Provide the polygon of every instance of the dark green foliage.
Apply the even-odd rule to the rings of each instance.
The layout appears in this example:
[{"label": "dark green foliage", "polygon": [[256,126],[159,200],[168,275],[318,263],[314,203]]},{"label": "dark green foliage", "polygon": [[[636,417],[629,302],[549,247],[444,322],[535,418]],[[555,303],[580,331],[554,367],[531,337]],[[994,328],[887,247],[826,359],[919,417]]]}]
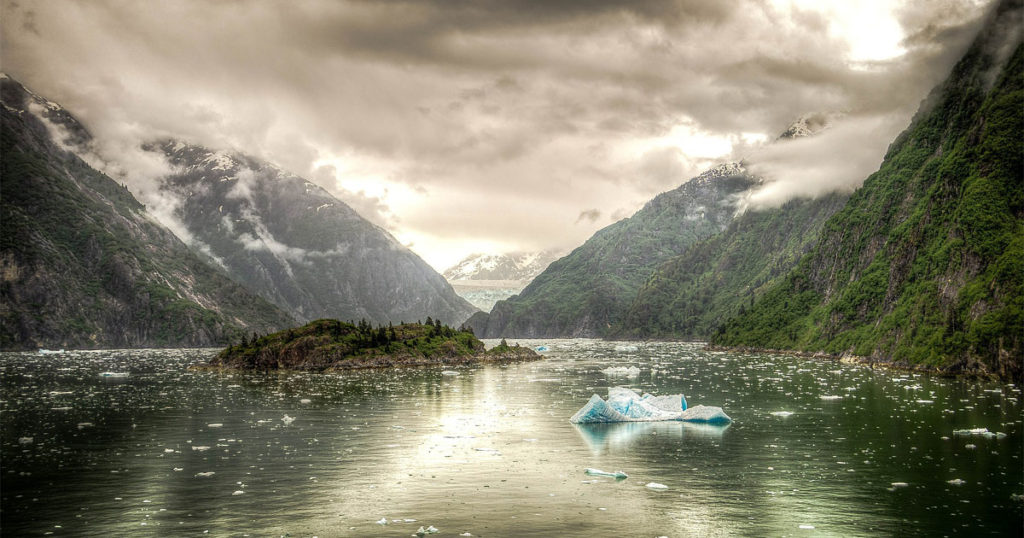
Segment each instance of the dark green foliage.
[{"label": "dark green foliage", "polygon": [[271,334],[227,348],[211,361],[212,365],[244,368],[322,370],[330,368],[345,368],[347,362],[363,365],[415,363],[424,359],[446,362],[485,355],[484,346],[469,330],[456,330],[446,325],[413,323],[387,327],[382,325],[375,327],[364,320],[356,325],[335,320],[321,319],[302,326]]},{"label": "dark green foliage", "polygon": [[725,231],[695,245],[682,255],[668,261],[655,271],[641,289],[623,318],[608,334],[608,338],[645,338],[701,340],[710,338],[725,320],[753,306],[754,300],[779,281],[813,245],[825,220],[841,208],[847,199],[845,194],[832,194],[815,200],[797,199],[774,209],[750,211],[733,221]]},{"label": "dark green foliage", "polygon": [[[289,318],[271,305],[246,292],[190,253],[187,247],[145,213],[144,207],[124,188],[74,155],[56,146],[42,122],[23,108],[30,97],[18,83],[6,78],[0,84],[4,101],[0,134],[0,269],[2,273],[0,347],[7,349],[43,347],[73,348],[212,345],[225,343],[250,328],[273,328],[289,324]],[[58,111],[49,120],[63,124],[79,139],[88,139],[87,133],[66,112]]]},{"label": "dark green foliage", "polygon": [[620,319],[647,278],[663,262],[686,251],[693,244],[723,230],[732,219],[735,211],[731,196],[750,187],[754,181],[739,170],[725,169],[707,173],[653,199],[634,215],[602,229],[568,255],[552,263],[518,295],[497,303],[491,313],[474,315],[465,323],[485,337],[592,337],[605,335],[610,327]]},{"label": "dark green foliage", "polygon": [[[781,283],[766,291],[754,308],[730,321],[713,341],[725,345],[857,354],[900,363],[1021,378],[1024,332],[1024,115],[1024,52],[1018,39],[1006,50],[1005,35],[991,25],[981,35],[944,84],[935,90],[907,130],[892,145],[882,165],[851,198],[847,206],[826,223],[817,245]],[[1000,70],[998,50],[1014,51]],[[1020,9],[1019,2],[1003,2],[997,10]]]}]

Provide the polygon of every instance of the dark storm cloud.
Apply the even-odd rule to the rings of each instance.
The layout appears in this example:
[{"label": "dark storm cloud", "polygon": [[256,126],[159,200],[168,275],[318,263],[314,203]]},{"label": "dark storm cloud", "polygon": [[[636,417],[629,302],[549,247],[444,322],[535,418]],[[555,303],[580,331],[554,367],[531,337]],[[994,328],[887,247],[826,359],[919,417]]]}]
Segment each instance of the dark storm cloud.
[{"label": "dark storm cloud", "polygon": [[[322,184],[382,225],[414,232],[422,246],[430,236],[471,238],[506,244],[510,250],[573,246],[600,225],[570,226],[579,214],[593,208],[615,215],[683,182],[718,157],[671,140],[673,129],[684,125],[692,136],[732,140],[739,156],[757,157],[741,132],[773,138],[798,116],[812,111],[844,111],[851,125],[836,127],[835,145],[823,149],[830,160],[810,167],[830,171],[844,162],[871,163],[862,153],[881,153],[931,86],[944,76],[977,27],[979,7],[951,0],[900,5],[895,13],[905,35],[902,57],[852,67],[847,42],[833,32],[836,15],[820,10],[780,6],[768,0],[533,1],[515,0],[216,2],[193,0],[150,2],[40,0],[3,3],[0,40],[2,68],[43,95],[67,105],[98,137],[101,153],[132,163],[139,141],[167,136],[254,153]],[[766,173],[785,175],[794,167],[808,164],[789,148],[761,154]],[[143,183],[160,169],[148,161],[125,181]],[[800,190],[796,183],[775,194]],[[842,177],[862,174],[857,167]]]}]

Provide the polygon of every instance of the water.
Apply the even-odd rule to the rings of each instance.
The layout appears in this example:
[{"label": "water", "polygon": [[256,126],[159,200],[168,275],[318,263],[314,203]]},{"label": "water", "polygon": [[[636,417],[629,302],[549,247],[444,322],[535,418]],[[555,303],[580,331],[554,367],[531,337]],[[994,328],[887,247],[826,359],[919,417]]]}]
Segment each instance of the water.
[{"label": "water", "polygon": [[[1022,535],[1024,503],[1011,497],[1023,493],[1021,390],[1015,386],[890,372],[782,356],[704,352],[695,344],[656,343],[627,345],[586,340],[524,342],[551,347],[543,362],[455,369],[429,368],[331,374],[227,374],[187,370],[188,365],[206,360],[214,350],[152,350],[0,355],[2,386],[2,532],[11,536],[213,535],[218,536],[409,536],[431,524],[444,536],[593,536],[737,536]],[[674,423],[575,426],[566,421],[590,396],[618,384],[657,394],[684,393],[690,403],[722,406],[735,422],[726,428]],[[639,377],[608,377],[600,369],[636,365]],[[628,473],[626,481],[583,474],[587,467]],[[954,435],[956,429],[986,428],[1006,436]]]}]

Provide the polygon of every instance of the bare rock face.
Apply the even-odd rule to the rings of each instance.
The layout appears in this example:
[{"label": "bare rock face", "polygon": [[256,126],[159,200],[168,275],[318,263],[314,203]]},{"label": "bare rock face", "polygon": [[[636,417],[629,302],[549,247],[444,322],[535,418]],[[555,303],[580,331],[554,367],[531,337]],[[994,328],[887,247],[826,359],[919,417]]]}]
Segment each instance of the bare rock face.
[{"label": "bare rock face", "polygon": [[414,321],[432,316],[450,324],[459,324],[478,310],[456,294],[445,279],[383,229],[362,218],[355,211],[317,185],[268,163],[237,153],[218,151],[168,140],[148,148],[165,155],[177,172],[164,179],[163,191],[179,201],[176,216],[188,231],[190,244],[242,285],[304,322],[321,318],[350,320],[365,319],[378,323]]},{"label": "bare rock face", "polygon": [[238,285],[194,255],[173,233],[161,226],[127,190],[68,150],[71,145],[86,143],[92,136],[65,109],[32,93],[8,76],[0,77],[2,140],[0,166],[2,201],[0,235],[0,347],[5,349],[194,346],[220,345],[249,332],[274,330],[294,323],[287,314]]}]

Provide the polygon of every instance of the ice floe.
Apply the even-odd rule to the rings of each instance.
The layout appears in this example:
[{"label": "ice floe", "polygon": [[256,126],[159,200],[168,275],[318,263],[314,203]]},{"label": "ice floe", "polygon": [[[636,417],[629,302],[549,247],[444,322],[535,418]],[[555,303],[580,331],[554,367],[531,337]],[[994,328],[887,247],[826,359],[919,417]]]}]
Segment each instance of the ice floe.
[{"label": "ice floe", "polygon": [[625,472],[619,471],[612,472],[608,472],[593,468],[586,468],[584,471],[585,474],[592,476],[601,476],[614,478],[620,480],[628,478],[628,476]]},{"label": "ice floe", "polygon": [[608,391],[608,398],[605,400],[594,394],[586,404],[570,418],[570,422],[579,424],[594,423],[663,421],[687,421],[714,424],[726,424],[732,421],[720,407],[698,405],[688,408],[685,398],[682,394],[665,396],[656,396],[649,394],[641,395],[631,389],[623,387],[610,387]]}]

